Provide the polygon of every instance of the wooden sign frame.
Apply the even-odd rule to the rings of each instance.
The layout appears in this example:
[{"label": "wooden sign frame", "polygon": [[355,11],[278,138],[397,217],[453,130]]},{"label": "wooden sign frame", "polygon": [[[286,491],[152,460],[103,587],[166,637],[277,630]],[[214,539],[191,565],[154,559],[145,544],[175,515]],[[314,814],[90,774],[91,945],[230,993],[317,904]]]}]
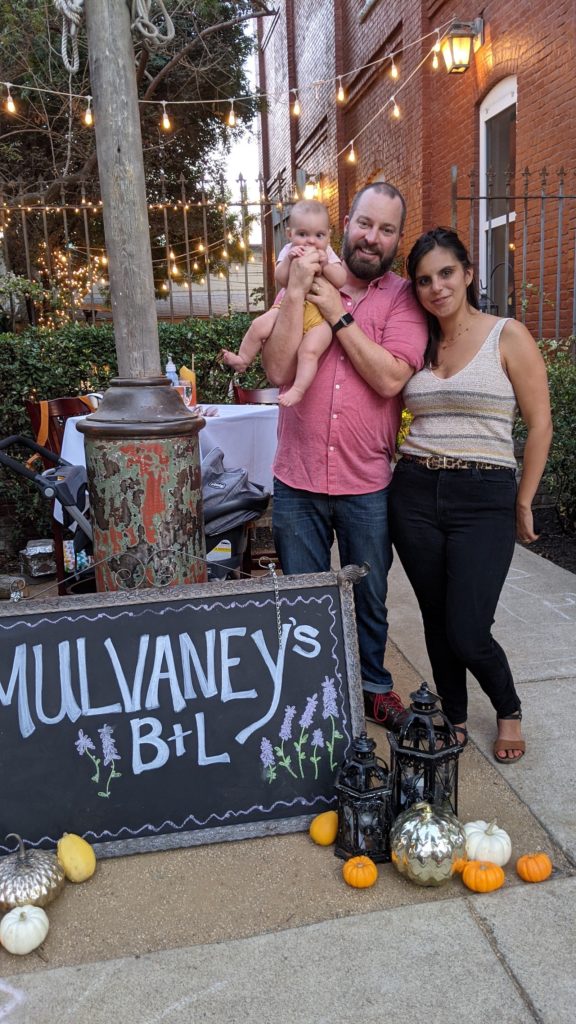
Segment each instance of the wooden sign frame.
[{"label": "wooden sign frame", "polygon": [[0,606],[0,767],[3,795],[0,805],[0,854],[13,851],[5,835],[16,830],[28,846],[52,848],[63,831],[83,833],[102,857],[305,830],[314,815],[335,805],[334,773],[365,724],[352,585],[367,571],[350,565],[337,572],[235,581],[16,602]]}]

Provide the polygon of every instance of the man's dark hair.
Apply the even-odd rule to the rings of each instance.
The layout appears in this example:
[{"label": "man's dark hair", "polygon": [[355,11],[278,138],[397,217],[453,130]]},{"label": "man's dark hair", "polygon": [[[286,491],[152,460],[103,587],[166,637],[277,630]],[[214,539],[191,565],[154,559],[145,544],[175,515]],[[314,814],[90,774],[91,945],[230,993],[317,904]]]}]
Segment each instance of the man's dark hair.
[{"label": "man's dark hair", "polygon": [[361,198],[367,191],[372,190],[380,194],[384,194],[392,198],[397,198],[401,201],[402,211],[400,229],[401,234],[404,228],[407,210],[405,199],[399,190],[390,183],[381,181],[370,183],[359,190],[353,198],[348,217],[352,217],[356,209]]}]

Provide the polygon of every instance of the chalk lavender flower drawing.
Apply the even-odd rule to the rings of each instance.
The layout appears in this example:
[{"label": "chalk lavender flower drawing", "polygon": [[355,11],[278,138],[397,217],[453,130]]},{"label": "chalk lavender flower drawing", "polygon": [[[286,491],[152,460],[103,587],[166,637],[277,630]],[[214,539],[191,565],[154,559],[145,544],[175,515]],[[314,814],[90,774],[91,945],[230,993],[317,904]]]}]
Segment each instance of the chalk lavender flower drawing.
[{"label": "chalk lavender flower drawing", "polygon": [[292,722],[296,712],[295,706],[288,705],[285,709],[284,718],[279,733],[281,744],[274,748],[274,752],[279,762],[279,766],[285,768],[293,777],[297,777],[291,765],[291,755],[285,753],[283,744],[292,738]]},{"label": "chalk lavender flower drawing", "polygon": [[337,730],[336,721],[339,717],[337,702],[337,696],[334,684],[334,680],[326,676],[322,684],[322,699],[323,707],[322,716],[324,720],[330,720],[331,724],[331,738],[325,742],[329,754],[331,771],[335,768],[337,763],[334,757],[334,749],[336,741],[345,737]]},{"label": "chalk lavender flower drawing", "polygon": [[110,797],[110,784],[112,779],[121,777],[121,773],[116,771],[115,761],[121,759],[116,747],[115,742],[112,736],[113,728],[105,724],[98,732],[100,738],[102,750],[102,759],[91,752],[96,750],[95,744],[89,735],[85,734],[81,728],[78,732],[78,739],[74,742],[79,756],[87,755],[95,767],[95,771],[90,779],[96,784],[100,784],[101,767],[111,766],[106,785],[106,789],[98,791],[98,796],[105,798]]},{"label": "chalk lavender flower drawing", "polygon": [[272,782],[276,777],[276,768],[274,752],[270,741],[266,737],[262,737],[261,744],[260,759],[264,768],[264,775],[268,782]]},{"label": "chalk lavender flower drawing", "polygon": [[105,791],[98,792],[99,796],[108,798],[110,795],[110,783],[113,778],[121,777],[121,773],[116,771],[114,761],[121,759],[116,747],[115,742],[112,736],[113,728],[105,724],[103,727],[98,730],[101,739],[102,749],[104,760],[104,766],[110,765],[111,769],[109,774]]},{"label": "chalk lavender flower drawing", "polygon": [[99,780],[101,759],[92,754],[91,750],[95,751],[96,749],[92,739],[79,728],[78,736],[78,740],[75,741],[75,745],[80,756],[86,754],[95,765],[95,771],[90,780],[98,784]]},{"label": "chalk lavender flower drawing", "polygon": [[[260,759],[265,769],[265,777],[269,783],[278,778],[278,769],[283,768],[295,779],[304,778],[306,762],[310,762],[313,767],[315,780],[319,778],[320,766],[323,757],[328,760],[332,773],[338,763],[333,753],[337,742],[345,737],[337,729],[337,721],[340,716],[337,701],[337,695],[333,679],[326,677],[322,684],[322,716],[330,733],[328,738],[324,727],[312,727],[318,708],[318,692],[306,698],[306,703],[298,722],[300,732],[295,739],[293,733],[293,723],[297,716],[296,706],[290,705],[285,707],[282,723],[278,734],[280,742],[274,746],[266,736],[261,739]],[[286,748],[291,741],[296,755],[295,761]]]},{"label": "chalk lavender flower drawing", "polygon": [[313,731],[312,740],[313,751],[310,757],[311,762],[314,764],[315,775],[314,776],[316,780],[318,777],[318,766],[322,756],[317,753],[318,749],[324,748],[325,744],[322,729],[318,728]]},{"label": "chalk lavender flower drawing", "polygon": [[299,739],[294,744],[297,753],[298,761],[298,767],[302,778],[304,777],[303,764],[307,756],[304,750],[304,747],[308,739],[308,733],[305,731],[311,727],[318,700],[318,696],[316,693],[307,698],[305,709],[299,721],[299,725],[301,730]]}]

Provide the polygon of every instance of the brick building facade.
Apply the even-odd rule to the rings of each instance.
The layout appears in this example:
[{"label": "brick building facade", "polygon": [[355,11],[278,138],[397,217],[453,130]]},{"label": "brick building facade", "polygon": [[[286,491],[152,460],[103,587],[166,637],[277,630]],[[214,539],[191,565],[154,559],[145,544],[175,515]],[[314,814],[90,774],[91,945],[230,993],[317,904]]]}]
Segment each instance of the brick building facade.
[{"label": "brick building facade", "polygon": [[[575,319],[576,147],[576,81],[569,70],[574,66],[576,13],[573,0],[561,0],[544,8],[527,0],[489,0],[481,10],[466,0],[457,8],[443,0],[282,0],[272,23],[260,24],[259,79],[268,104],[262,119],[261,169],[268,197],[273,201],[267,231],[267,251],[279,251],[288,204],[306,179],[315,180],[328,207],[336,239],[355,189],[372,180],[389,179],[405,193],[408,209],[403,254],[421,231],[436,224],[455,224],[472,251],[487,308],[525,318],[530,329],[546,337],[572,333]],[[438,35],[446,33],[455,13],[464,22],[483,16],[483,38],[465,74],[447,74],[442,57],[434,70],[431,49]],[[344,87],[345,103],[337,102],[338,85]],[[291,112],[297,98],[302,111],[298,117]],[[393,117],[393,96],[401,113]],[[353,144],[356,163],[347,160]],[[393,62],[399,77],[392,78]]]}]

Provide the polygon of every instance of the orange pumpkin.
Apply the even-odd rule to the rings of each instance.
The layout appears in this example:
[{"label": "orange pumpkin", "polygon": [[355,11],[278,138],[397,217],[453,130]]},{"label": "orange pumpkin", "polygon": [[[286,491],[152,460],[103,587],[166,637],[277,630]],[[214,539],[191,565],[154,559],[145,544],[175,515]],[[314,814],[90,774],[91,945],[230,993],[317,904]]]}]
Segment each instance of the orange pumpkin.
[{"label": "orange pumpkin", "polygon": [[476,861],[472,860],[467,862],[463,869],[461,877],[465,886],[474,892],[483,893],[491,892],[499,888],[503,885],[505,879],[505,875],[503,870],[500,866],[488,861]]},{"label": "orange pumpkin", "polygon": [[366,888],[372,886],[376,881],[378,877],[378,869],[375,863],[367,856],[357,856],[351,858],[344,863],[342,870],[344,879],[348,885],[357,888]]},{"label": "orange pumpkin", "polygon": [[543,881],[550,877],[553,867],[550,857],[544,852],[527,853],[519,857],[516,863],[516,870],[521,879],[527,882],[534,883]]}]

